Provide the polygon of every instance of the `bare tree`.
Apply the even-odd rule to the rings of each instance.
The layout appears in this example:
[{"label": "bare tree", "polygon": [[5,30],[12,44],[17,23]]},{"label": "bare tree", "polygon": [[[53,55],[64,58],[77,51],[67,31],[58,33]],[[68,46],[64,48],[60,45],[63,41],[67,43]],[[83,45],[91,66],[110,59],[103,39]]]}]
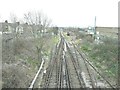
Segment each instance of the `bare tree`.
[{"label": "bare tree", "polygon": [[42,61],[42,52],[43,46],[45,43],[44,36],[43,38],[44,34],[43,36],[45,29],[47,29],[47,27],[49,27],[51,23],[51,20],[48,19],[47,16],[46,17],[43,13],[39,12],[29,12],[25,14],[24,13],[24,18],[27,23],[31,26],[32,30],[32,34],[34,38],[36,50],[37,50],[38,58],[38,60]]},{"label": "bare tree", "polygon": [[48,17],[41,12],[29,12],[25,14],[24,13],[24,18],[26,22],[30,25],[35,25],[39,28],[39,32],[41,30],[43,30],[50,26],[51,22],[50,18],[49,20]]},{"label": "bare tree", "polygon": [[13,29],[14,27],[13,33],[15,37],[13,38],[17,38],[16,28],[18,25],[17,20],[18,22],[18,18],[14,13],[10,13],[10,18],[9,16],[10,20],[10,21],[13,25]]},{"label": "bare tree", "polygon": [[10,13],[10,19],[11,23],[16,23],[18,21],[18,17],[13,13]]},{"label": "bare tree", "polygon": [[2,19],[0,14],[0,22],[2,21],[1,18]]},{"label": "bare tree", "polygon": [[21,38],[20,37],[19,27],[20,23],[18,20],[18,18],[14,13],[10,13],[10,18],[9,16],[10,20],[11,24],[12,22],[11,26],[13,27],[12,33],[14,44],[14,55],[16,55],[18,51],[18,48],[22,46],[20,45],[22,42]]}]

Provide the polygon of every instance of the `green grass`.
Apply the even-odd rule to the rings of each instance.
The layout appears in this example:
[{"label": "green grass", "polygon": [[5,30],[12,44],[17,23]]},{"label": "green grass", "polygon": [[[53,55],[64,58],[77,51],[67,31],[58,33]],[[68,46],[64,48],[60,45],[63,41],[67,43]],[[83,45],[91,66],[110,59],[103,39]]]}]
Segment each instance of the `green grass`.
[{"label": "green grass", "polygon": [[40,62],[40,61],[33,59],[30,57],[29,57],[26,59],[28,64],[34,68],[36,68],[36,66],[39,66]]},{"label": "green grass", "polygon": [[52,42],[55,44],[59,42],[59,36],[57,35],[58,36],[53,36],[52,38]]},{"label": "green grass", "polygon": [[[98,66],[99,70],[101,70],[103,74],[107,75],[106,76],[115,78],[117,71],[117,59],[118,55],[117,52],[118,48],[116,47],[118,47],[117,40],[116,40],[112,38],[106,38],[102,41],[105,43],[101,44],[97,44],[93,45],[92,51],[91,49],[89,52],[89,58],[90,56],[92,63],[93,61],[97,68]],[[87,50],[84,50],[83,48],[83,50],[88,52],[88,48],[91,46],[87,46]],[[100,64],[95,64],[98,63]]]},{"label": "green grass", "polygon": [[[100,70],[102,74],[109,78],[109,77],[112,78],[116,79],[116,75],[118,70],[117,69],[118,52],[118,42],[117,38],[110,37],[104,36],[104,38],[102,38],[102,42],[104,43],[98,44],[93,43],[95,42],[91,42],[90,37],[88,40],[88,37],[84,37],[82,40],[82,43],[79,43],[78,46],[80,49],[81,50],[86,53],[87,53],[88,56],[90,61],[96,66],[97,69],[98,67],[99,72]],[[78,38],[76,39],[78,39],[82,38],[80,37]]]}]

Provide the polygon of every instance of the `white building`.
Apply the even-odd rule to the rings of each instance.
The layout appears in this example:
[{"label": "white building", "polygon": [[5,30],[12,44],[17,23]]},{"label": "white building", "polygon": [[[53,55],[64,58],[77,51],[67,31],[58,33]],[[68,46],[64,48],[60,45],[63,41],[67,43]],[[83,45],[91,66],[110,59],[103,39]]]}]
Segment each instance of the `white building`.
[{"label": "white building", "polygon": [[16,33],[22,34],[24,30],[23,31],[23,27],[19,25],[19,26],[16,27]]}]

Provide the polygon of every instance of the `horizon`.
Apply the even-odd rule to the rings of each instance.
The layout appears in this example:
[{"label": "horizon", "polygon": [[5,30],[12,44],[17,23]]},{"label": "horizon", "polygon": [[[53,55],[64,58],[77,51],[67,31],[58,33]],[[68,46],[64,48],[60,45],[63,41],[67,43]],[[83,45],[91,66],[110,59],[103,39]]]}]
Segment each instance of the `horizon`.
[{"label": "horizon", "polygon": [[[51,26],[49,27],[53,27],[66,28],[84,28],[93,27],[91,26],[83,27],[79,27],[75,26],[77,27],[73,26]],[[117,27],[105,26],[96,26],[96,28],[118,28],[118,25]],[[10,24],[14,24],[12,22],[8,22]],[[4,22],[0,22],[0,24],[3,23],[5,23],[5,20]],[[27,24],[25,23],[19,23],[22,24]],[[16,23],[19,22],[18,20]],[[29,24],[28,23],[28,25],[29,25]]]}]

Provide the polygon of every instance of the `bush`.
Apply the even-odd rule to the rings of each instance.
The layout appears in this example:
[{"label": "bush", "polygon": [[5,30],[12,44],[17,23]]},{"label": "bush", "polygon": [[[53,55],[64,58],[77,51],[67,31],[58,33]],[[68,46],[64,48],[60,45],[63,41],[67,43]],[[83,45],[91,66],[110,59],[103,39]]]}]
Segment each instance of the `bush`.
[{"label": "bush", "polygon": [[102,69],[102,73],[103,73],[107,76],[114,78],[115,78],[117,71],[117,67],[118,53],[118,40],[113,38],[109,38],[107,37],[102,40],[104,42],[101,44],[94,44],[92,49],[90,53],[89,54],[93,62],[95,63],[95,62],[100,63],[99,67],[97,64],[97,68],[98,66],[101,71]]},{"label": "bush", "polygon": [[76,35],[76,39],[81,39],[85,38],[85,34],[81,32],[75,34],[78,34]]},{"label": "bush", "polygon": [[28,87],[31,80],[30,78],[31,78],[30,72],[28,75],[27,71],[28,73],[28,68],[26,68],[20,65],[10,64],[12,65],[8,64],[10,65],[7,64],[3,66],[2,75],[3,76],[2,79],[3,83],[2,87],[5,88],[27,88]]},{"label": "bush", "polygon": [[20,54],[21,50],[24,48],[25,42],[23,39],[17,39],[15,40],[14,41],[14,53],[16,54]]}]

